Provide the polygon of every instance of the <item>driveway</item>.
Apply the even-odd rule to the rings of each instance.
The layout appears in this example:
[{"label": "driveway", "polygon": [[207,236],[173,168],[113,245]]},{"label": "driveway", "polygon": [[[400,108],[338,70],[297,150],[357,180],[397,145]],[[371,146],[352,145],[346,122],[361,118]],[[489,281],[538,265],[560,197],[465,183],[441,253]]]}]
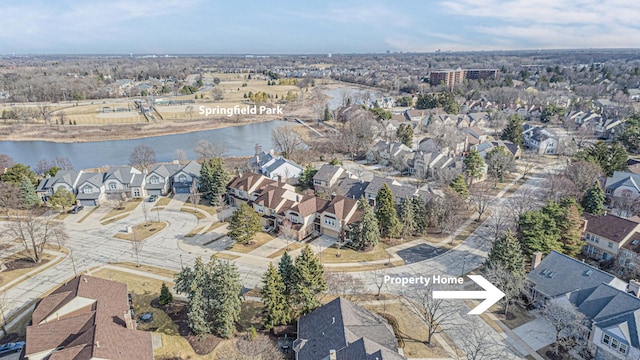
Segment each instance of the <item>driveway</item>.
[{"label": "driveway", "polygon": [[407,264],[420,262],[434,257],[444,253],[448,249],[439,248],[426,244],[420,244],[415,246],[397,251],[397,255],[401,257]]},{"label": "driveway", "polygon": [[513,332],[515,333],[533,349],[538,350],[553,343],[555,340],[555,329],[549,322],[542,318],[537,318],[514,329]]}]

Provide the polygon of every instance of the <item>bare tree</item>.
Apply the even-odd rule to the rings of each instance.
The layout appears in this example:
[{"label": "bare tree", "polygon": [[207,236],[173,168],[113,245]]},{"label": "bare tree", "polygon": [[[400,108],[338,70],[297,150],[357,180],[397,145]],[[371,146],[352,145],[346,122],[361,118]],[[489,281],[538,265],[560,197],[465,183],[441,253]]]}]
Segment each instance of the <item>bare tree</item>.
[{"label": "bare tree", "polygon": [[471,323],[456,327],[452,332],[457,340],[460,348],[465,356],[455,356],[459,360],[499,360],[505,358],[505,346],[492,338],[492,331],[487,328],[488,325],[482,321],[474,318]]},{"label": "bare tree", "polygon": [[177,149],[174,156],[177,161],[181,164],[185,164],[189,162],[189,160],[186,151],[182,149]]},{"label": "bare tree", "polygon": [[272,130],[272,140],[276,147],[282,154],[286,158],[290,158],[295,152],[303,149],[304,142],[302,140],[300,136],[293,127],[284,125],[286,126],[280,126]]},{"label": "bare tree", "polygon": [[381,294],[381,290],[384,285],[385,285],[384,281],[384,277],[382,271],[378,269],[376,269],[370,272],[370,273],[378,290],[376,296],[379,300]]},{"label": "bare tree", "polygon": [[561,347],[568,350],[577,345],[584,343],[588,338],[589,329],[586,325],[587,321],[582,313],[578,312],[571,304],[562,302],[558,300],[551,300],[545,305],[541,311],[541,316],[549,322],[555,328],[555,336],[554,351],[557,355]]},{"label": "bare tree", "polygon": [[567,166],[564,173],[569,180],[573,182],[579,194],[584,194],[593,184],[595,180],[602,176],[602,170],[599,165],[584,160],[580,160],[571,163]]},{"label": "bare tree", "polygon": [[362,287],[362,283],[359,278],[355,278],[347,272],[340,271],[336,272],[325,272],[325,279],[327,283],[328,292],[331,294],[340,295],[346,297],[347,299],[354,300],[353,296],[357,293],[358,289]]},{"label": "bare tree", "polygon": [[350,120],[343,126],[339,141],[342,145],[346,153],[353,158],[358,155],[362,154],[369,146],[377,134],[376,131],[376,122],[368,115],[364,115],[357,116]]},{"label": "bare tree", "polygon": [[496,200],[492,193],[492,185],[486,181],[482,181],[484,182],[477,183],[472,186],[470,190],[469,199],[470,204],[472,205],[478,214],[478,217],[476,221],[480,222],[484,213],[488,210],[490,206],[494,204]]},{"label": "bare tree", "polygon": [[513,195],[507,198],[505,202],[505,207],[511,216],[514,223],[517,224],[521,215],[526,212],[532,210],[536,209],[539,205],[539,201],[537,197],[537,193],[531,188],[526,187],[522,187]]},{"label": "bare tree", "polygon": [[430,284],[412,293],[408,299],[404,302],[407,306],[427,327],[427,338],[426,343],[431,343],[432,336],[443,331],[452,325],[453,321],[453,317],[457,310],[447,299],[435,299],[433,296],[434,285]]},{"label": "bare tree", "polygon": [[8,155],[4,154],[0,154],[0,169],[4,169],[3,170],[12,166],[15,164],[14,160]]},{"label": "bare tree", "polygon": [[130,156],[129,160],[129,164],[134,167],[141,171],[144,170],[149,171],[151,167],[156,161],[156,155],[154,151],[150,146],[146,145],[137,145],[134,149]]},{"label": "bare tree", "polygon": [[563,175],[551,174],[547,174],[547,178],[546,178],[544,183],[544,187],[547,191],[544,195],[544,200],[547,201],[551,200],[556,202],[561,199],[567,197],[581,198],[580,192],[573,182],[570,179]]},{"label": "bare tree", "polygon": [[200,201],[201,193],[200,193],[196,182],[195,179],[194,179],[190,188],[189,197],[189,198],[192,203],[194,207],[194,213],[197,213],[197,205],[198,205]]},{"label": "bare tree", "polygon": [[131,241],[131,247],[134,254],[136,258],[136,266],[140,268],[140,263],[139,256],[143,249],[144,245],[144,240],[138,240],[137,237],[135,228],[132,228],[133,237],[133,241]]},{"label": "bare tree", "polygon": [[2,332],[1,336],[3,337],[8,334],[7,329],[7,325],[6,313],[8,309],[8,306],[6,292],[4,292],[0,294],[0,316],[1,316],[0,320],[1,324],[0,328]]},{"label": "bare tree", "polygon": [[291,220],[286,218],[284,219],[283,219],[282,223],[279,227],[279,236],[285,239],[286,243],[286,248],[285,248],[288,252],[289,248],[289,242],[297,240],[297,231],[293,228],[293,224]]},{"label": "bare tree", "polygon": [[190,105],[187,105],[185,109],[185,113],[189,116],[189,120],[193,120],[192,119],[194,112],[194,106]]},{"label": "bare tree", "polygon": [[21,202],[20,193],[20,188],[16,185],[12,183],[6,182],[0,182],[0,208],[2,208],[7,216],[9,215],[9,210],[15,208],[19,206]]},{"label": "bare tree", "polygon": [[43,120],[44,120],[45,124],[51,125],[51,120],[52,116],[50,107],[45,103],[41,104],[37,107],[37,115]]},{"label": "bare tree", "polygon": [[521,299],[521,296],[524,292],[526,284],[526,279],[524,274],[516,274],[509,271],[500,263],[492,263],[491,266],[486,268],[484,272],[486,279],[493,283],[496,287],[502,291],[505,295],[500,301],[503,307],[505,316],[508,315],[509,307]]},{"label": "bare tree", "polygon": [[226,154],[226,148],[221,144],[213,144],[210,142],[205,140],[201,140],[197,142],[195,148],[194,146],[194,151],[200,161],[207,159],[222,157]]},{"label": "bare tree", "polygon": [[65,125],[65,122],[69,121],[67,119],[66,113],[63,111],[59,111],[57,115],[57,120],[55,121],[61,125]]},{"label": "bare tree", "polygon": [[538,155],[533,151],[527,150],[523,151],[517,164],[520,165],[520,169],[522,172],[522,181],[524,182],[527,178],[533,171],[537,165],[535,161]]},{"label": "bare tree", "polygon": [[223,360],[283,360],[284,356],[275,344],[271,341],[267,335],[259,334],[254,338],[249,335],[245,335],[239,338],[235,342],[235,346],[229,346],[216,350],[216,359]]},{"label": "bare tree", "polygon": [[5,235],[18,240],[24,249],[26,254],[33,262],[38,263],[42,260],[42,254],[46,245],[51,242],[62,238],[66,238],[66,230],[63,223],[54,220],[53,217],[46,217],[36,216],[33,212],[29,212],[25,215],[12,218],[10,222],[7,222]]},{"label": "bare tree", "polygon": [[612,198],[612,202],[613,212],[619,216],[627,218],[632,216],[640,212],[640,198],[632,195],[626,194],[621,195],[623,196],[616,196]]},{"label": "bare tree", "polygon": [[512,228],[514,224],[514,220],[508,210],[506,210],[504,206],[495,206],[491,208],[492,214],[488,219],[486,225],[485,224],[487,231],[485,237],[492,243],[497,240],[503,236],[505,232]]},{"label": "bare tree", "polygon": [[150,213],[152,207],[152,203],[147,201],[142,201],[142,209],[144,217],[144,221],[146,225],[147,224],[149,223],[149,219]]}]

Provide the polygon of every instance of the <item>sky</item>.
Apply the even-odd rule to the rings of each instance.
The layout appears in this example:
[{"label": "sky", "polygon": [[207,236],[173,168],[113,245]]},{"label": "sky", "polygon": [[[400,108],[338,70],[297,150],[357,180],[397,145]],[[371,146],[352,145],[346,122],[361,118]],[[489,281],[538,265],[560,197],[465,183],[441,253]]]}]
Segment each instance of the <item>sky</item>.
[{"label": "sky", "polygon": [[278,54],[414,52],[496,50],[586,48],[640,48],[640,0],[425,0],[369,1],[335,0],[312,1],[297,0],[275,1],[148,0],[0,0],[0,54],[217,54]]}]

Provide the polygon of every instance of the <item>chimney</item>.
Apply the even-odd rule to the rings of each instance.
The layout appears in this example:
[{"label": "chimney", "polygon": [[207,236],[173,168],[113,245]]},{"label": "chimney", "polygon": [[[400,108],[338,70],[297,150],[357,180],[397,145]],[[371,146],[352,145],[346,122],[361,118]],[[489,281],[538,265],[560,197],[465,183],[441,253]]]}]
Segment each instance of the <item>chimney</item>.
[{"label": "chimney", "polygon": [[337,357],[336,350],[332,349],[330,350],[329,351],[329,360],[337,360]]},{"label": "chimney", "polygon": [[538,251],[533,253],[531,268],[533,270],[537,268],[542,260],[542,252]]}]

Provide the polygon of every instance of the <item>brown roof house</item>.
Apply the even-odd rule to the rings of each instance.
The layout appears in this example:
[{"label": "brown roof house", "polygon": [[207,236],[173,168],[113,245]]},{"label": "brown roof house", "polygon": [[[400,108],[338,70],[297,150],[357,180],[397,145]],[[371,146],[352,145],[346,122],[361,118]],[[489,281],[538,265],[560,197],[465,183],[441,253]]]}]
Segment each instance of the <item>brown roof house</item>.
[{"label": "brown roof house", "polygon": [[628,243],[632,242],[632,235],[640,231],[640,224],[634,221],[613,215],[609,214],[598,216],[594,216],[589,214],[585,214],[585,224],[583,236],[586,242],[583,248],[583,254],[600,261],[610,261],[617,257],[621,249]]},{"label": "brown roof house", "polygon": [[378,315],[358,306],[343,298],[339,297],[308,314],[300,318],[298,322],[298,336],[293,345],[297,360],[393,360],[407,359],[399,353],[397,342],[392,328],[385,319]]},{"label": "brown roof house", "polygon": [[30,360],[82,360],[99,359],[122,360],[150,360],[154,358],[150,332],[137,331],[131,315],[126,284],[84,275],[80,275],[60,287],[48,296],[40,300],[32,315],[32,325],[27,327],[24,358]]}]

